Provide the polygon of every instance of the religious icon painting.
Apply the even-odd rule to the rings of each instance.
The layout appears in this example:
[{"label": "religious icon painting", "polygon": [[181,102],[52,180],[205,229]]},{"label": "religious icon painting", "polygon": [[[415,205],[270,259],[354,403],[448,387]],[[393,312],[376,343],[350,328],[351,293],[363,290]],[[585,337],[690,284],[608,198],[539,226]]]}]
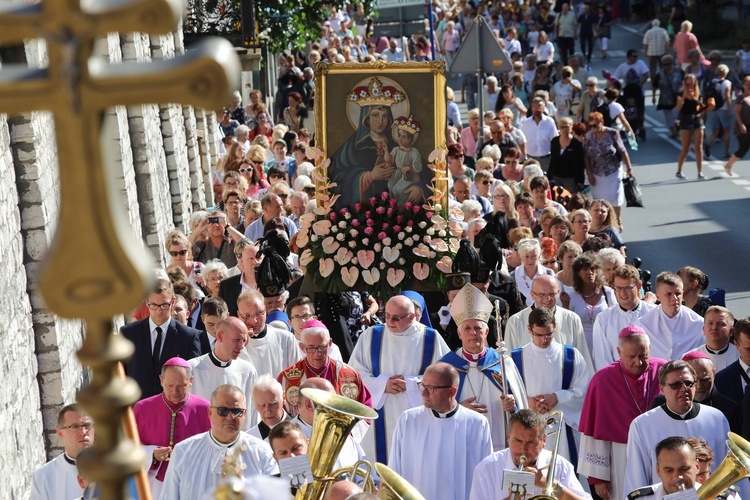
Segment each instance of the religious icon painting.
[{"label": "religious icon painting", "polygon": [[352,208],[357,202],[364,202],[387,191],[402,206],[406,201],[420,205],[432,195],[428,187],[433,179],[432,170],[427,166],[430,153],[438,148],[445,147],[446,107],[445,90],[446,86],[445,69],[443,62],[371,63],[316,64],[316,139],[319,147],[330,158],[329,179],[337,185],[330,192],[341,195],[335,206]]},{"label": "religious icon painting", "polygon": [[316,147],[308,149],[308,158],[315,163],[316,210],[301,217],[301,231],[296,241],[301,253],[300,260],[318,290],[333,293],[348,290],[365,290],[384,300],[405,288],[427,290],[443,288],[446,273],[450,273],[461,229],[449,214],[445,131],[447,113],[445,67],[444,62],[425,62],[389,63],[380,61],[373,63],[316,64],[315,99]]}]

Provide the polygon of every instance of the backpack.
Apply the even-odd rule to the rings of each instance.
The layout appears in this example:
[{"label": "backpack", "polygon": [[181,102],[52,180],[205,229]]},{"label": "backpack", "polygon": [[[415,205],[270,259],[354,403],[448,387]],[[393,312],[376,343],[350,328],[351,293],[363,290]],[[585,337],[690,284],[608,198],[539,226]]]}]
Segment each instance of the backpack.
[{"label": "backpack", "polygon": [[724,96],[722,90],[722,80],[715,77],[706,82],[705,94],[706,100],[713,98],[715,101],[715,109],[721,109],[724,104]]},{"label": "backpack", "polygon": [[603,123],[605,127],[611,127],[614,121],[611,116],[609,107],[609,103],[605,101],[605,102],[597,107],[594,111],[601,113],[603,117]]},{"label": "backpack", "polygon": [[636,85],[640,87],[640,78],[637,72],[634,68],[629,68],[625,75],[624,82],[626,87],[630,85]]}]

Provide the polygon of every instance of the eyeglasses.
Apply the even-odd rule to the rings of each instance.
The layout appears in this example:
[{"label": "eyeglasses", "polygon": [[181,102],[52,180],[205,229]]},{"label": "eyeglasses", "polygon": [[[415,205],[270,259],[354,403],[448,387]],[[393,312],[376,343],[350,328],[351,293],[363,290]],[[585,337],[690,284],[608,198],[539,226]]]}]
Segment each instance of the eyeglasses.
[{"label": "eyeglasses", "polygon": [[241,205],[242,203],[242,201],[238,200],[232,200],[234,201],[229,201],[225,204],[230,205]]},{"label": "eyeglasses", "polygon": [[531,332],[532,336],[539,338],[548,339],[552,338],[554,334],[554,332],[541,334],[536,332],[532,329],[531,328]]},{"label": "eyeglasses", "polygon": [[628,292],[636,288],[636,285],[630,285],[628,286],[614,286],[613,288],[615,292],[624,292],[622,291]]},{"label": "eyeglasses", "polygon": [[179,256],[183,256],[187,254],[189,250],[185,249],[184,250],[174,251],[169,251],[169,254],[173,257]]},{"label": "eyeglasses", "polygon": [[453,387],[451,386],[435,386],[425,385],[421,382],[417,382],[417,386],[420,391],[420,392],[424,392],[426,390],[430,395],[434,394],[435,391],[439,389],[448,388]]},{"label": "eyeglasses", "polygon": [[486,180],[479,182],[483,185],[489,185],[491,182],[492,181]]},{"label": "eyeglasses", "polygon": [[278,196],[283,199],[288,199],[289,197],[289,195],[287,194],[279,194]]},{"label": "eyeglasses", "polygon": [[171,306],[171,302],[167,303],[158,304],[147,302],[147,305],[149,309],[153,311],[160,310],[167,310]]},{"label": "eyeglasses", "polygon": [[222,281],[226,279],[226,277],[222,276],[216,276],[218,277],[211,278],[206,281],[209,282],[218,282]]},{"label": "eyeglasses", "polygon": [[400,322],[402,320],[412,315],[414,313],[408,313],[400,316],[392,315],[388,313],[385,313],[384,317],[386,321]]},{"label": "eyeglasses", "polygon": [[665,387],[668,387],[673,390],[678,390],[684,386],[686,388],[691,388],[694,386],[695,382],[691,380],[683,380],[685,381],[680,381],[667,384],[664,384]]},{"label": "eyeglasses", "polygon": [[500,134],[504,132],[501,130],[492,130],[489,132],[493,135],[498,134]]},{"label": "eyeglasses", "polygon": [[571,222],[574,224],[587,224],[590,222],[587,220],[575,220]]},{"label": "eyeglasses", "polygon": [[303,347],[303,348],[308,355],[317,352],[318,354],[322,354],[326,352],[329,348],[329,346],[327,345],[320,345],[322,346],[312,347]]},{"label": "eyeglasses", "polygon": [[550,259],[548,260],[542,260],[542,265],[551,265],[557,262],[557,260],[555,259]]},{"label": "eyeglasses", "polygon": [[211,406],[211,408],[216,409],[217,414],[222,417],[227,417],[230,413],[234,418],[238,418],[244,415],[246,411],[246,408],[233,408],[223,407]]},{"label": "eyeglasses", "polygon": [[244,314],[238,313],[239,318],[243,320],[249,319],[251,318],[258,319],[266,315],[266,311],[264,311],[254,314]]},{"label": "eyeglasses", "polygon": [[541,298],[553,298],[557,296],[559,292],[545,293],[539,293],[535,291],[532,290],[531,293]]},{"label": "eyeglasses", "polygon": [[509,195],[505,194],[501,194],[497,195],[493,195],[493,199],[509,199]]},{"label": "eyeglasses", "polygon": [[263,164],[263,162],[262,161],[258,161],[250,160],[250,164],[251,163],[256,166],[262,166]]},{"label": "eyeglasses", "polygon": [[589,87],[594,87],[597,85],[592,83],[587,83],[586,86]]},{"label": "eyeglasses", "polygon": [[83,424],[75,424],[67,426],[59,427],[60,430],[72,430],[76,432],[83,430],[84,432],[88,432],[92,430],[94,426],[94,422],[88,422]]},{"label": "eyeglasses", "polygon": [[307,313],[307,314],[291,316],[290,320],[301,320],[306,321],[310,320],[313,316],[312,314]]},{"label": "eyeglasses", "polygon": [[249,173],[253,172],[253,169],[251,168],[240,168],[239,171],[241,173]]}]

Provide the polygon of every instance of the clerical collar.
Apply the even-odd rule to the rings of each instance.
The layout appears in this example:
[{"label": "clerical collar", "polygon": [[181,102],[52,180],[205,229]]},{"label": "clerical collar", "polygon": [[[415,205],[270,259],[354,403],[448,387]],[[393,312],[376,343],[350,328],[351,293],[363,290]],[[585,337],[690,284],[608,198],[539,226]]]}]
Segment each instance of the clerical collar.
[{"label": "clerical collar", "polygon": [[321,377],[324,372],[326,371],[329,366],[330,362],[330,357],[327,357],[326,360],[325,365],[321,368],[316,368],[311,365],[308,360],[306,356],[305,359],[305,364],[307,368],[308,369],[315,374],[316,377]]},{"label": "clerical collar", "polygon": [[76,459],[72,458],[65,452],[64,451],[63,456],[64,460],[68,463],[75,466],[77,463]]},{"label": "clerical collar", "polygon": [[618,307],[624,312],[634,312],[638,310],[641,306],[641,300],[639,300],[637,304],[634,308],[629,310],[624,308],[618,303]]},{"label": "clerical collar", "polygon": [[402,332],[401,333],[397,333],[392,331],[388,328],[386,327],[389,333],[396,336],[406,336],[414,334],[415,332],[416,323],[414,323],[411,325]]},{"label": "clerical collar", "polygon": [[267,335],[268,327],[267,325],[264,325],[263,329],[256,335],[251,338],[256,339],[261,339],[265,337]]},{"label": "clerical collar", "polygon": [[683,414],[678,414],[669,409],[666,403],[662,404],[661,407],[668,416],[673,419],[678,420],[689,420],[693,419],[697,417],[700,411],[700,403],[694,402],[693,403],[689,411]]},{"label": "clerical collar", "polygon": [[462,352],[464,357],[469,361],[478,363],[486,354],[486,348],[482,348],[484,349],[478,354],[473,354],[469,353],[465,350],[462,347]]},{"label": "clerical collar", "polygon": [[723,349],[717,350],[711,349],[706,343],[705,347],[708,353],[714,355],[720,355],[726,353],[729,348],[729,342]]},{"label": "clerical collar", "polygon": [[546,354],[549,353],[552,348],[555,344],[555,340],[553,339],[549,346],[546,348],[539,347],[532,343],[529,343],[529,347],[531,348],[532,352],[538,353],[542,353]]},{"label": "clerical collar", "polygon": [[231,360],[224,362],[218,359],[214,353],[213,351],[209,351],[208,356],[209,354],[209,358],[215,366],[222,368],[226,368],[230,366],[232,362],[232,360]]},{"label": "clerical collar", "polygon": [[459,408],[459,407],[458,403],[453,409],[446,413],[442,413],[438,412],[435,410],[431,409],[433,415],[437,418],[445,419],[453,417],[457,412]]},{"label": "clerical collar", "polygon": [[217,440],[213,434],[212,430],[210,430],[208,434],[211,439],[214,443],[220,447],[225,448],[231,448],[239,441],[241,437],[241,433],[238,433],[238,435],[236,439],[230,443],[222,443]]}]

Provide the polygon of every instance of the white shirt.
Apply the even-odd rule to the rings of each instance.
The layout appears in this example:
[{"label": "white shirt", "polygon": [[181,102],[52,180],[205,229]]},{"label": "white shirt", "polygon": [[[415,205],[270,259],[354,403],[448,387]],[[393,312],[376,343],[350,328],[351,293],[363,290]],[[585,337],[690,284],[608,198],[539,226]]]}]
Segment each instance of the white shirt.
[{"label": "white shirt", "polygon": [[249,361],[255,368],[259,377],[266,374],[275,378],[286,368],[294,364],[302,358],[296,339],[291,332],[268,325],[266,325],[267,331],[266,335],[262,338],[253,337],[249,339],[244,351],[240,354],[240,358]]},{"label": "white shirt", "polygon": [[[507,448],[492,454],[486,458],[475,468],[469,500],[493,500],[510,498],[508,492],[502,489],[503,477],[503,470],[518,470],[508,449]],[[558,456],[555,465],[554,478],[564,486],[586,499],[591,499],[590,495],[586,493],[577,478],[572,464],[566,458]],[[548,450],[542,450],[537,458],[535,466],[539,468],[547,466],[550,460],[551,454]],[[531,494],[542,494],[542,489],[535,486]]]},{"label": "white shirt", "polygon": [[230,448],[240,447],[240,455],[246,467],[243,472],[243,476],[248,478],[258,474],[269,476],[279,471],[269,446],[258,439],[241,431],[236,442],[228,445],[222,444],[215,440],[210,431],[193,436],[175,445],[164,482],[164,487],[161,498],[172,500],[202,500],[213,493],[221,480],[221,467]]},{"label": "white shirt", "polygon": [[[727,367],[734,362],[739,360],[739,352],[731,341],[724,349],[717,351],[711,350],[704,344],[688,352],[698,351],[704,353],[710,358],[714,365],[716,372],[720,371]],[[744,378],[743,380],[743,389],[744,387]]]},{"label": "white shirt", "polygon": [[596,316],[592,333],[593,345],[593,351],[592,355],[595,369],[598,370],[620,359],[617,350],[620,331],[627,326],[634,324],[641,317],[658,306],[641,300],[632,311],[626,311],[616,304]]},{"label": "white shirt", "polygon": [[156,332],[156,328],[160,327],[162,331],[161,344],[159,350],[159,358],[163,349],[168,328],[171,322],[171,318],[164,323],[160,325],[155,324],[149,316],[149,325],[151,334],[151,341],[152,353],[153,353],[158,333]]},{"label": "white shirt", "polygon": [[643,60],[639,59],[635,63],[631,64],[625,62],[619,65],[615,72],[613,76],[619,80],[625,80],[626,75],[629,69],[634,69],[640,78],[645,74],[649,74],[649,67]]},{"label": "white shirt", "polygon": [[527,139],[526,147],[528,156],[541,157],[549,155],[551,151],[551,140],[555,137],[559,135],[557,128],[553,119],[548,116],[542,115],[540,122],[537,124],[533,116],[523,119],[521,125],[521,129]]},{"label": "white shirt", "polygon": [[[30,500],[48,500],[71,499],[81,497],[84,490],[79,486],[77,478],[78,472],[75,460],[62,453],[35,471],[32,478],[32,483]],[[10,474],[13,471],[5,471]]]},{"label": "white shirt", "polygon": [[468,498],[471,489],[472,477],[476,466],[485,458],[492,454],[492,446],[489,425],[486,419],[478,413],[457,404],[453,415],[446,418],[436,417],[432,410],[422,406],[405,411],[399,419],[394,434],[388,464],[391,468],[409,482],[426,498],[432,500],[451,500]]},{"label": "white shirt", "polygon": [[685,306],[680,306],[680,310],[673,318],[669,318],[659,306],[640,318],[636,324],[644,328],[649,335],[651,341],[650,350],[651,356],[668,360],[679,359],[687,352],[700,346],[704,342],[703,330],[703,318],[693,311]]}]

